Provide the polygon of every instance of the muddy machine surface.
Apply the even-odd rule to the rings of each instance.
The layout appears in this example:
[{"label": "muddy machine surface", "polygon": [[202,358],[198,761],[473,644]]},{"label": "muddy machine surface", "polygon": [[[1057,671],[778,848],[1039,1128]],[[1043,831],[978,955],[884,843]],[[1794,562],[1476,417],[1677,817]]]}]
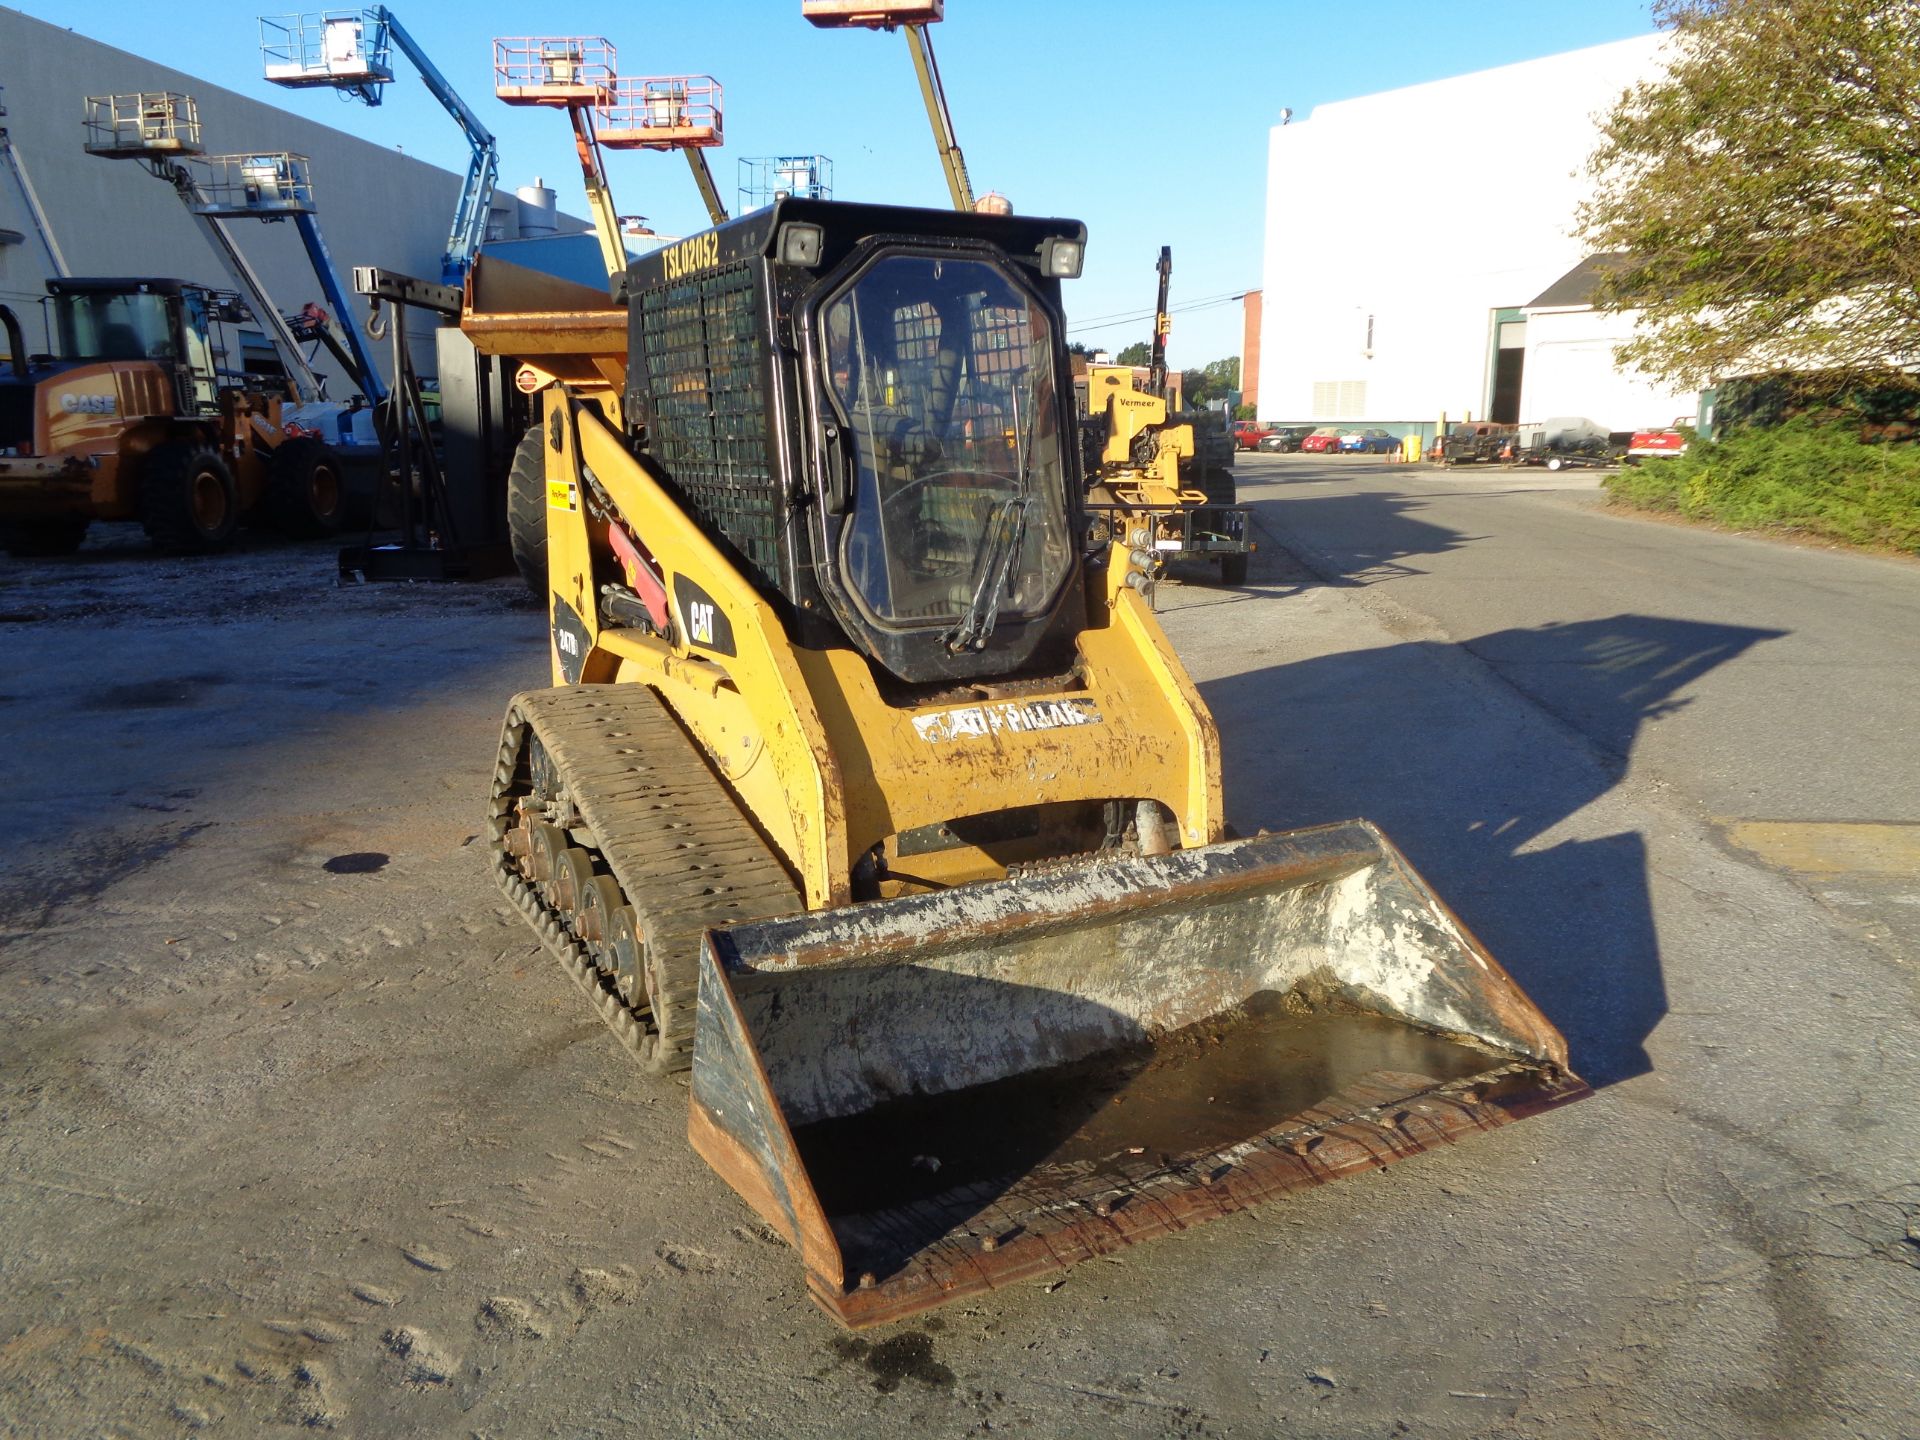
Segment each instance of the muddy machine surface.
[{"label": "muddy machine surface", "polygon": [[1051,1270],[1500,1124],[1583,1094],[1559,1034],[1368,823],[1226,839],[1215,727],[1136,584],[1142,557],[1093,538],[1075,426],[1059,288],[1079,270],[1085,233],[1076,222],[790,199],[634,262],[611,299],[478,265],[464,327],[481,348],[522,358],[545,407],[535,443],[547,502],[553,687],[511,701],[495,770],[490,829],[499,881],[628,1049],[654,1071],[691,1068],[692,1144],[801,1253],[814,1297],[845,1324],[868,1325]]}]

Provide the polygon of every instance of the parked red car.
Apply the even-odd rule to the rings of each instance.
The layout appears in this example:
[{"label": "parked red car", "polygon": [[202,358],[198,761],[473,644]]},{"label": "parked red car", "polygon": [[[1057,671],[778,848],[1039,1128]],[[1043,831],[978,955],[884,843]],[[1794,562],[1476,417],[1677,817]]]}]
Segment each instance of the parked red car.
[{"label": "parked red car", "polygon": [[1232,421],[1231,429],[1236,450],[1255,450],[1263,437],[1273,432],[1277,427],[1271,423],[1251,420]]},{"label": "parked red car", "polygon": [[1672,426],[1633,432],[1625,457],[1627,463],[1634,464],[1649,458],[1669,458],[1685,453],[1688,445],[1688,437],[1693,417],[1679,417]]},{"label": "parked red car", "polygon": [[1314,430],[1302,439],[1299,450],[1303,453],[1338,453],[1344,426],[1322,426]]}]

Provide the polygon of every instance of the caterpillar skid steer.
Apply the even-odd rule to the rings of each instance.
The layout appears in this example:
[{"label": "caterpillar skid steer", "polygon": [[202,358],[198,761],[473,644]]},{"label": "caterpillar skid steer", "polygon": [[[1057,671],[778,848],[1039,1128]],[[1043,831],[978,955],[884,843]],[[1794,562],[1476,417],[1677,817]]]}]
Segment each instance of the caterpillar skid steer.
[{"label": "caterpillar skid steer", "polygon": [[887,1321],[1437,1146],[1582,1095],[1561,1037],[1376,829],[1364,822],[1225,839],[1217,732],[1141,592],[1154,559],[1092,538],[1075,435],[1059,282],[1078,273],[1085,231],[1075,222],[788,199],[634,262],[612,296],[477,265],[463,327],[481,348],[518,357],[544,408],[521,456],[544,484],[554,686],[510,701],[493,780],[490,832],[499,882],[635,1058],[655,1072],[690,1068],[690,1139],[699,1153],[799,1250],[816,1300],[848,1326]]}]

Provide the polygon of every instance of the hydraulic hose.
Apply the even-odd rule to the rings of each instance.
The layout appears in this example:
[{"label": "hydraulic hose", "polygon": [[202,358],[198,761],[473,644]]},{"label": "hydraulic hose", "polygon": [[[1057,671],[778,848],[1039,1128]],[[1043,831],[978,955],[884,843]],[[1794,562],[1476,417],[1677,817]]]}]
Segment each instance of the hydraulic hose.
[{"label": "hydraulic hose", "polygon": [[16,379],[24,379],[28,372],[29,358],[22,329],[16,314],[8,307],[0,303],[0,325],[4,326],[8,343],[8,354],[12,373]]}]

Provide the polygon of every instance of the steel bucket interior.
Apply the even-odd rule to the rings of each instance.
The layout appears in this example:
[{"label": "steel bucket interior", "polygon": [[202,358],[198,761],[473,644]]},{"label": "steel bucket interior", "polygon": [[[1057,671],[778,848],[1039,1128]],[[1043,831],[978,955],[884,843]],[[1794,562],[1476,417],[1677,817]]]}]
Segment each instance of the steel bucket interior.
[{"label": "steel bucket interior", "polygon": [[698,1151],[801,1250],[815,1297],[847,1324],[875,1323],[1195,1224],[1283,1192],[1382,1164],[1585,1093],[1567,1069],[1563,1039],[1370,824],[1351,822],[710,932],[703,955],[689,1131]]}]

